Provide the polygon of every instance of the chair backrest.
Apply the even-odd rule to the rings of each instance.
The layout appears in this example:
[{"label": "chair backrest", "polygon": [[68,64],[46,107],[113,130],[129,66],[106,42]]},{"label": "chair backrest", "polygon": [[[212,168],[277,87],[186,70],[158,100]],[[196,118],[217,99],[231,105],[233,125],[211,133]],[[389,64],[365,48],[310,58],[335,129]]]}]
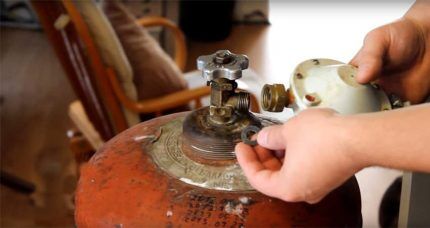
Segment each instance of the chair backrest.
[{"label": "chair backrest", "polygon": [[[133,100],[137,100],[137,90],[133,80],[133,70],[121,44],[110,22],[99,6],[92,0],[80,0],[76,1],[67,0],[63,0],[65,7],[76,27],[80,27],[81,35],[83,37],[88,36],[91,38],[90,42],[94,43],[102,60],[106,67],[112,69],[113,72],[116,79],[126,96]],[[122,109],[128,126],[132,126],[140,122],[138,114],[127,109],[121,104]],[[72,13],[72,11],[76,11],[76,8],[79,13]],[[80,23],[82,21],[85,23]]]},{"label": "chair backrest", "polygon": [[101,55],[98,50],[88,28],[73,2],[64,0],[66,1],[33,1],[32,3],[39,16],[39,19],[57,55],[76,94],[81,101],[90,120],[103,139],[108,140],[120,131],[125,130],[128,126],[125,116],[120,103],[114,94],[113,89],[107,76],[107,71],[112,70],[104,64]]}]

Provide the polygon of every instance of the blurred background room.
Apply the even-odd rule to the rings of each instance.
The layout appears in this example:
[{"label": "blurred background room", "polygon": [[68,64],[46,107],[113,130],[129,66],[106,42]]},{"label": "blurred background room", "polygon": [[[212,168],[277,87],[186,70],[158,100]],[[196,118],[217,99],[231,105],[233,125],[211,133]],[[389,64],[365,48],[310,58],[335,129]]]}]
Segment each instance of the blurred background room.
[{"label": "blurred background room", "polygon": [[[183,0],[61,1],[0,0],[1,8],[0,29],[0,86],[1,168],[1,227],[74,227],[74,194],[79,174],[79,166],[87,161],[97,149],[116,134],[142,121],[166,114],[195,108],[207,104],[209,91],[196,68],[196,58],[223,49],[248,56],[250,63],[242,87],[251,92],[259,99],[261,87],[266,83],[289,83],[289,77],[297,64],[305,60],[322,57],[348,62],[360,48],[367,32],[402,16],[412,4],[411,0],[400,1],[316,0],[261,0],[189,1]],[[356,175],[360,186],[364,227],[379,227],[379,204],[383,195],[392,182],[402,175],[401,171],[378,168],[367,168]],[[292,114],[285,112],[275,117],[285,120]],[[71,29],[70,23],[77,25]]]}]

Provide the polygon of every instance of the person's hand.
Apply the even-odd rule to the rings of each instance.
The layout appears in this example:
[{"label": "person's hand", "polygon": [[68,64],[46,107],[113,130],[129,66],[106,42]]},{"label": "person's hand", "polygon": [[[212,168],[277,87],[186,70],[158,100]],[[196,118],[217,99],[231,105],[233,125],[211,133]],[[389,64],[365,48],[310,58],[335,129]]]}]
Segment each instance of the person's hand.
[{"label": "person's hand", "polygon": [[389,94],[393,93],[406,101],[407,100],[413,103],[418,103],[423,102],[430,93],[430,1],[418,1],[405,15],[402,19],[375,29],[368,33],[364,41],[364,45],[361,49],[351,61],[351,64],[357,66],[359,70],[356,78],[359,83],[368,83],[374,81],[381,86],[383,90]]},{"label": "person's hand", "polygon": [[238,161],[251,185],[257,190],[267,195],[287,201],[305,201],[309,203],[315,203],[319,201],[332,190],[340,185],[358,171],[365,166],[353,156],[348,140],[349,134],[343,126],[341,116],[329,109],[308,109],[289,120],[285,124],[263,128],[257,135],[258,146],[252,147],[240,142],[236,147],[236,153]]}]

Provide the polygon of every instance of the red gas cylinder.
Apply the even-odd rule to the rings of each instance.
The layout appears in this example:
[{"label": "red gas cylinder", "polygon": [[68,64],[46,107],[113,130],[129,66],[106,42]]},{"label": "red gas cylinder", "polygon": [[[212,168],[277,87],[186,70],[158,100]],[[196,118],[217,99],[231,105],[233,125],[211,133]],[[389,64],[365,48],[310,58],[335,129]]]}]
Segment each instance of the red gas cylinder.
[{"label": "red gas cylinder", "polygon": [[312,205],[305,203],[288,203],[260,194],[250,186],[234,156],[234,145],[241,140],[241,133],[250,126],[260,127],[275,123],[274,121],[248,112],[249,104],[249,96],[242,92],[236,93],[234,80],[241,76],[237,71],[247,67],[247,58],[224,51],[213,55],[200,57],[199,67],[212,86],[211,105],[195,111],[175,114],[154,119],[135,126],[118,135],[105,144],[82,168],[76,195],[76,222],[79,227],[202,227],[255,227],[328,226],[333,227],[362,226],[360,193],[355,176],[324,198],[320,203]]}]

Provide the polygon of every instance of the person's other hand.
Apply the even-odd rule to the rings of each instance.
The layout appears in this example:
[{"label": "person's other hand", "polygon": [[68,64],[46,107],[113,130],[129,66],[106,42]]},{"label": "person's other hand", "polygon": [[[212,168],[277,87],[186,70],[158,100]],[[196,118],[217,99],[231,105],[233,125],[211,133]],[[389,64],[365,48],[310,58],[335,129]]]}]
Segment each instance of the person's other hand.
[{"label": "person's other hand", "polygon": [[394,93],[404,100],[412,101],[410,103],[418,103],[423,102],[430,92],[430,1],[417,1],[405,15],[404,17],[399,20],[375,29],[368,33],[364,41],[364,45],[361,49],[351,61],[351,64],[357,66],[359,70],[356,78],[359,83],[368,83],[374,81],[381,86],[383,90],[389,94]]},{"label": "person's other hand", "polygon": [[341,117],[331,109],[308,109],[289,120],[285,124],[263,128],[257,135],[258,146],[252,147],[240,142],[236,147],[236,153],[238,161],[251,185],[257,190],[267,195],[287,201],[305,201],[309,203],[315,203],[319,201],[332,190],[339,186],[365,165],[354,159],[347,138],[348,133],[343,126]]}]

